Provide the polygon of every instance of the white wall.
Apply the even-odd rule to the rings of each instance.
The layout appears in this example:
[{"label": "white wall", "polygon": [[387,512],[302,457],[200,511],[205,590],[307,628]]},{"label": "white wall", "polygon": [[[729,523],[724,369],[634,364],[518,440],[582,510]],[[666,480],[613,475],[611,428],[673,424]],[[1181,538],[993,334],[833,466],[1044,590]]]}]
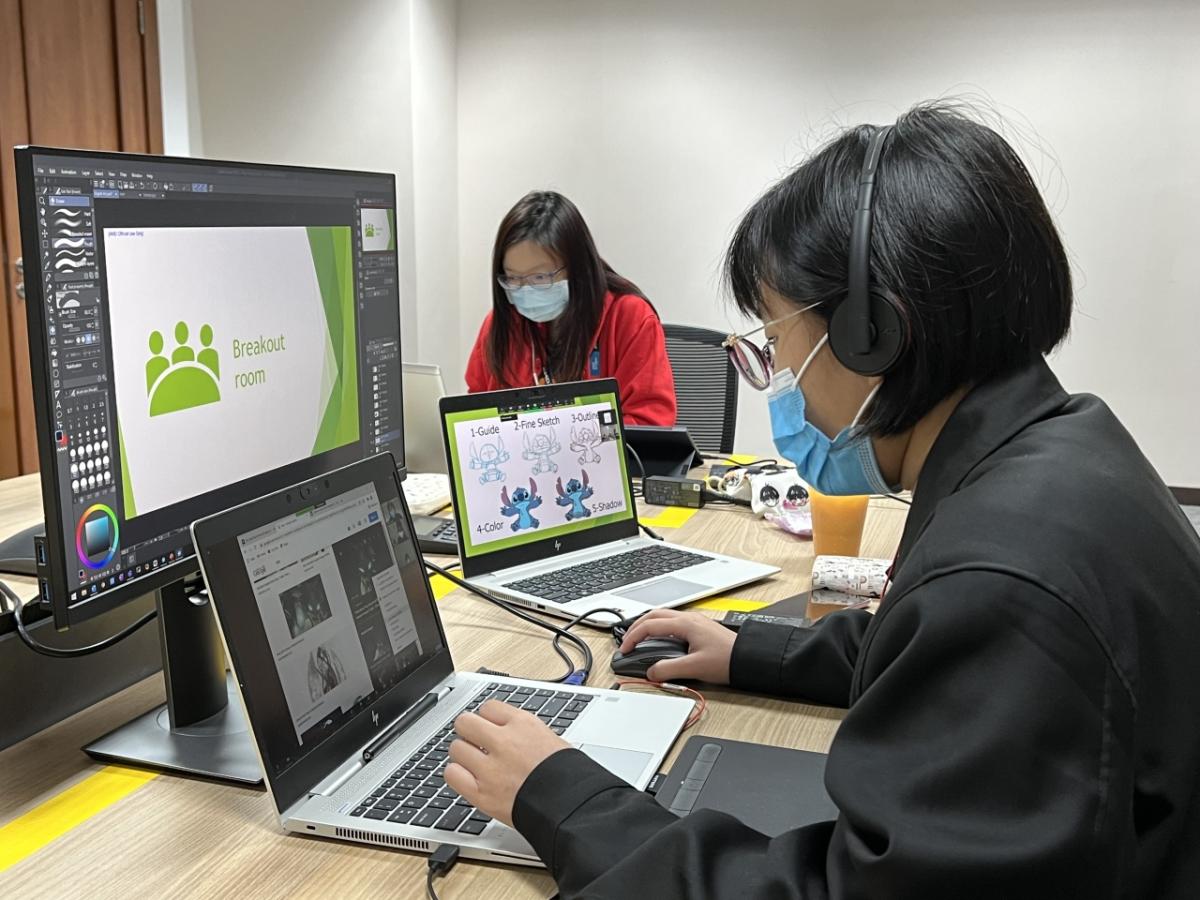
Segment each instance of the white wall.
[{"label": "white wall", "polygon": [[159,47],[160,81],[163,109],[162,123],[165,155],[202,156],[199,104],[197,91],[191,6],[191,0],[157,0],[157,12]]},{"label": "white wall", "polygon": [[[1200,233],[1200,121],[1195,98],[1200,95],[1200,5],[1190,0],[927,0],[920,4],[794,0],[606,0],[460,0],[458,16],[460,347],[469,346],[489,301],[489,251],[500,216],[527,189],[553,186],[579,203],[607,260],[645,289],[665,319],[731,329],[737,323],[718,298],[717,268],[733,224],[756,195],[840,124],[887,121],[915,101],[949,93],[986,92],[1014,122],[1013,136],[1048,194],[1076,267],[1078,308],[1072,338],[1053,363],[1069,390],[1097,392],[1112,405],[1170,484],[1200,486],[1200,420],[1194,415],[1196,386],[1200,384],[1198,264],[1191,238]],[[737,444],[753,450],[770,449],[764,397],[744,392]]]},{"label": "white wall", "polygon": [[400,0],[348,0],[339,4],[320,0],[203,0],[191,4],[199,119],[204,155],[215,158],[356,169],[395,173],[397,190],[397,222],[403,357],[415,357],[422,313],[417,307],[413,208],[413,134],[410,78],[411,38],[410,5]]},{"label": "white wall", "polygon": [[411,76],[413,140],[414,236],[416,264],[417,347],[414,361],[440,363],[449,392],[465,391],[464,373],[466,352],[457,339],[460,330],[458,260],[457,81],[457,15],[454,0],[412,0]]}]

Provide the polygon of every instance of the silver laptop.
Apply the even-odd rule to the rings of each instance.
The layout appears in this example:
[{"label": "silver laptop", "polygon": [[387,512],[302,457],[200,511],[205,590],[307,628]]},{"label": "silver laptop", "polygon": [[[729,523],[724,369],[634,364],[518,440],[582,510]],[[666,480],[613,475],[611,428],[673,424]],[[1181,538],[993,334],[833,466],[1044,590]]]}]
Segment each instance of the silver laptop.
[{"label": "silver laptop", "polygon": [[446,393],[440,366],[416,363],[403,363],[404,444],[405,468],[412,473],[446,473],[447,469],[439,421],[438,403]]},{"label": "silver laptop", "polygon": [[[765,578],[779,571],[777,567],[665,543],[641,536],[629,477],[616,380],[602,379],[442,398],[440,409],[458,528],[460,558],[465,576],[475,585],[495,595],[567,619],[601,607],[632,616],[656,607],[675,607]],[[595,615],[598,621],[613,621],[613,614]]]},{"label": "silver laptop", "polygon": [[[542,864],[519,833],[478,811],[445,784],[443,775],[454,717],[492,697],[533,712],[576,747],[640,790],[648,784],[694,708],[689,700],[454,671],[444,632],[415,543],[393,459],[385,453],[193,524],[193,538],[271,794],[286,831],[431,853],[442,842],[458,844],[464,857],[536,866]],[[490,665],[507,669],[511,662],[498,657]]]}]

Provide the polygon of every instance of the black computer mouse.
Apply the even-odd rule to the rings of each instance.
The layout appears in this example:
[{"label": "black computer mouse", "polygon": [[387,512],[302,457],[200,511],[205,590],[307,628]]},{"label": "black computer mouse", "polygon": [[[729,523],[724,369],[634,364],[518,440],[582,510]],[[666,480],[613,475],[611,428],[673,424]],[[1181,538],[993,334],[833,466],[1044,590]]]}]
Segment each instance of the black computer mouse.
[{"label": "black computer mouse", "polygon": [[623,654],[618,650],[614,652],[611,662],[612,671],[617,675],[636,678],[646,678],[649,668],[660,661],[678,658],[688,654],[688,643],[683,639],[671,637],[648,638],[638,643],[627,653]]}]

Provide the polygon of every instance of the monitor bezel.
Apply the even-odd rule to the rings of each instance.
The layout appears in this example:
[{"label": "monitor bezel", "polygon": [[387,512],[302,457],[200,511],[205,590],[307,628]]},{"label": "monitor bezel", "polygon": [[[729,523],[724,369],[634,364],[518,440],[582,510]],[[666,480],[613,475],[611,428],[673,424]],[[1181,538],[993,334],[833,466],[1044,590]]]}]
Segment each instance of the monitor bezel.
[{"label": "monitor bezel", "polygon": [[630,503],[631,516],[627,519],[595,527],[585,527],[576,532],[536,541],[507,549],[467,555],[462,530],[466,520],[459,506],[458,490],[453,482],[462,476],[461,471],[454,470],[454,457],[451,451],[447,414],[503,406],[535,405],[542,403],[554,403],[600,393],[612,393],[623,452],[626,440],[617,379],[606,378],[544,385],[483,393],[447,396],[439,402],[439,415],[447,464],[452,470],[451,496],[459,528],[458,539],[461,565],[465,576],[474,577],[637,536],[639,531],[638,509],[628,468],[621,459],[626,472],[626,490]]},{"label": "monitor bezel", "polygon": [[[174,164],[204,168],[215,168],[389,179],[393,198],[397,198],[395,173],[106,151],[36,145],[19,145],[14,148],[19,229],[23,257],[35,262],[37,275],[31,279],[27,270],[25,304],[34,410],[48,563],[39,567],[39,580],[48,590],[56,628],[63,631],[181,579],[199,575],[199,564],[194,554],[172,562],[92,596],[70,603],[67,585],[67,560],[63,558],[66,535],[59,514],[60,483],[54,438],[45,339],[47,325],[38,246],[34,156],[45,155],[81,159],[118,160],[149,165]],[[259,474],[254,480],[265,494],[331,470],[327,467],[316,465],[284,477],[282,468]],[[178,523],[181,530],[190,527],[190,521]],[[290,464],[300,467],[309,459]]]}]

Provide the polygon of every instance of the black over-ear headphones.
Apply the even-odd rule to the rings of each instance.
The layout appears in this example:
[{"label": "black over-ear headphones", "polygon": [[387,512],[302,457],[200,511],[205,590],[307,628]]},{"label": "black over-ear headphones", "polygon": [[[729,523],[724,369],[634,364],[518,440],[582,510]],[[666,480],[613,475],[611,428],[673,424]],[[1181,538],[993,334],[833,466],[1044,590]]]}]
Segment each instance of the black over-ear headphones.
[{"label": "black over-ear headphones", "polygon": [[841,364],[855,373],[871,376],[884,374],[895,365],[903,351],[903,323],[895,302],[891,298],[870,289],[870,253],[875,179],[885,140],[893,126],[884,126],[875,132],[869,144],[860,177],[850,241],[847,297],[834,312],[829,327],[829,345]]}]

